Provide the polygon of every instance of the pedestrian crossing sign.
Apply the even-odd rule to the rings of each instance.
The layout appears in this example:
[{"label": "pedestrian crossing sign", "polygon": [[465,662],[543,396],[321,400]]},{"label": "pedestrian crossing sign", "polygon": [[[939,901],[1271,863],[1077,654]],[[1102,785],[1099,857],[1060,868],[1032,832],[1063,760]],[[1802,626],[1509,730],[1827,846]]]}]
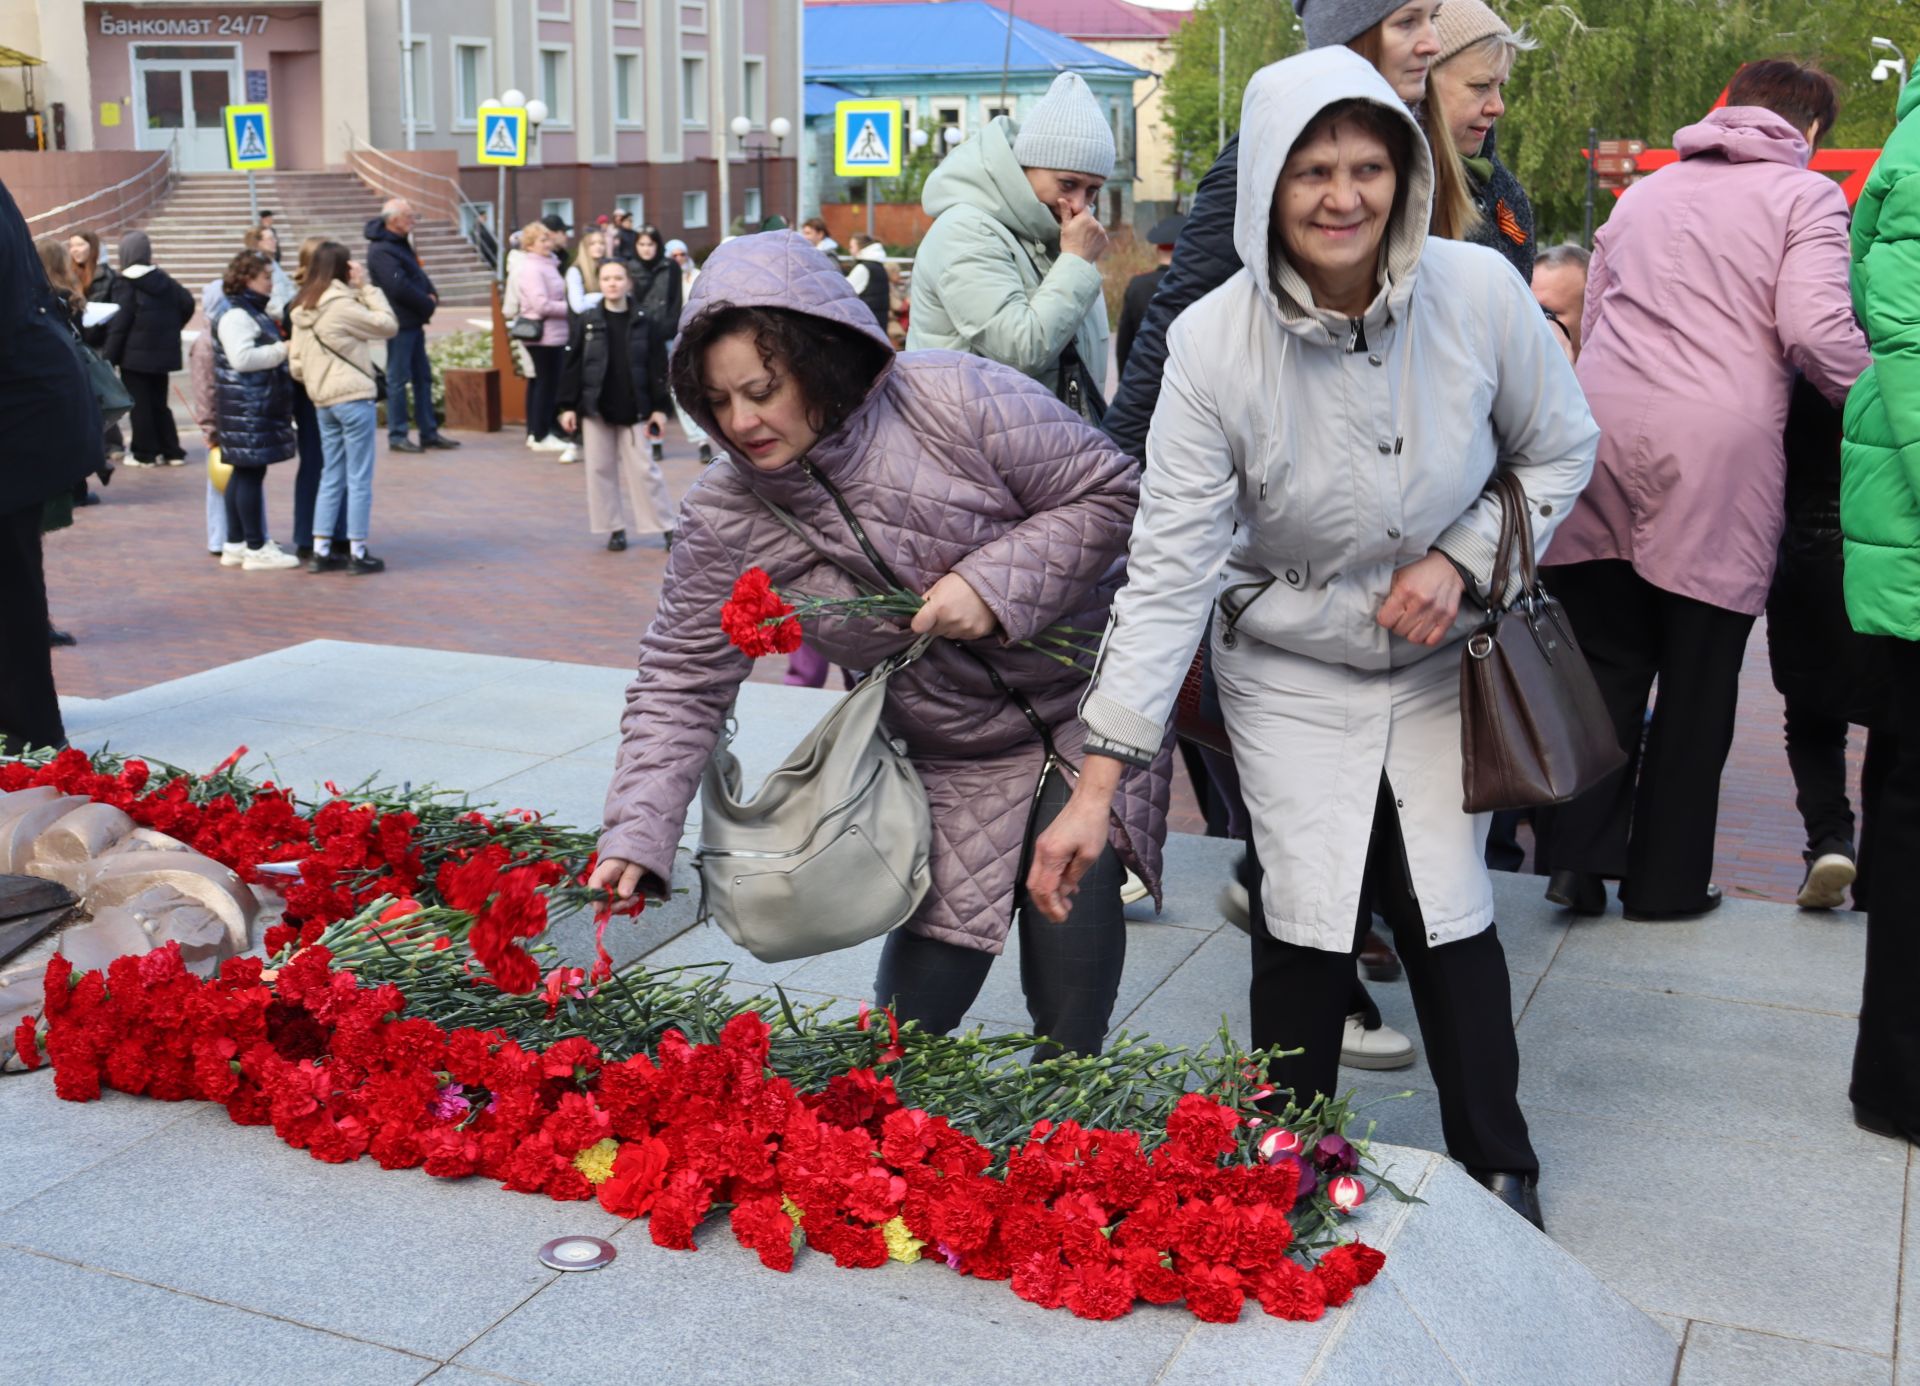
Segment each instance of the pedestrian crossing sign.
[{"label": "pedestrian crossing sign", "polygon": [[835,174],[842,177],[897,177],[902,171],[903,147],[906,141],[902,103],[896,100],[853,100],[837,102],[835,108]]},{"label": "pedestrian crossing sign", "polygon": [[478,135],[478,162],[483,165],[524,166],[527,161],[527,119],[525,108],[490,107],[481,110]]},{"label": "pedestrian crossing sign", "polygon": [[273,149],[269,108],[266,104],[228,105],[223,112],[230,168],[243,171],[268,170],[274,167]]}]

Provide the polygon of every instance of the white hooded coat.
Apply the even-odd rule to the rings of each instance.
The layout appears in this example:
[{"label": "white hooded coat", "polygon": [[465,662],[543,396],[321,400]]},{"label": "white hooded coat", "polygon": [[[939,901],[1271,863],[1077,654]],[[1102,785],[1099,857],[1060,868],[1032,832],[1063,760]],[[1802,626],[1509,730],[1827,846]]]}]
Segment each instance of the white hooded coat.
[{"label": "white hooded coat", "polygon": [[[1488,818],[1463,812],[1458,681],[1463,639],[1485,616],[1471,601],[1439,648],[1410,644],[1376,623],[1395,572],[1439,548],[1487,586],[1498,529],[1498,504],[1482,493],[1497,464],[1520,472],[1541,549],[1591,475],[1598,432],[1573,374],[1528,289],[1496,251],[1426,237],[1433,177],[1429,151],[1408,111],[1370,64],[1341,47],[1298,55],[1255,74],[1244,98],[1235,241],[1246,267],[1175,320],[1130,547],[1129,568],[1083,717],[1091,734],[1145,757],[1156,749],[1216,597],[1212,661],[1265,876],[1263,901],[1271,933],[1295,944],[1345,953],[1353,944],[1368,844],[1383,770],[1398,802],[1411,879],[1432,945],[1469,937],[1492,922],[1492,892],[1482,860]],[[1359,323],[1317,307],[1297,270],[1268,251],[1272,197],[1290,148],[1323,108],[1347,98],[1364,98],[1408,122],[1416,154],[1410,189],[1383,242],[1383,285]]]}]

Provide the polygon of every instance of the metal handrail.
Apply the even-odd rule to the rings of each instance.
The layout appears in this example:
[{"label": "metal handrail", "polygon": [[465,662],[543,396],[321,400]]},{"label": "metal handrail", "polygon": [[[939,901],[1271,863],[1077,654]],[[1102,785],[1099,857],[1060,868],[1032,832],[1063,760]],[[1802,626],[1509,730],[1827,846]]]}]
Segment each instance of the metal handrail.
[{"label": "metal handrail", "polygon": [[[113,229],[132,218],[134,212],[145,210],[165,197],[179,177],[176,164],[178,131],[169,138],[168,146],[157,154],[153,162],[138,172],[111,186],[25,219],[31,234],[40,238],[56,236],[90,225],[96,228]],[[129,188],[151,178],[156,170],[165,170],[156,190],[152,187],[122,197],[104,214],[95,214],[54,222],[51,226],[36,229],[36,223],[47,222],[96,200]]]},{"label": "metal handrail", "polygon": [[[349,124],[344,127],[348,142],[348,161],[356,175],[375,189],[390,197],[418,196],[435,200],[450,200],[457,210],[453,220],[455,229],[491,269],[497,268],[491,230],[485,239],[478,234],[483,225],[481,208],[467,197],[458,182],[444,175],[410,165],[362,141]],[[363,169],[356,160],[370,161],[380,159],[394,171]],[[470,212],[463,227],[459,209]],[[435,183],[444,185],[447,192],[434,190]],[[404,186],[410,179],[415,183],[413,187]]]}]

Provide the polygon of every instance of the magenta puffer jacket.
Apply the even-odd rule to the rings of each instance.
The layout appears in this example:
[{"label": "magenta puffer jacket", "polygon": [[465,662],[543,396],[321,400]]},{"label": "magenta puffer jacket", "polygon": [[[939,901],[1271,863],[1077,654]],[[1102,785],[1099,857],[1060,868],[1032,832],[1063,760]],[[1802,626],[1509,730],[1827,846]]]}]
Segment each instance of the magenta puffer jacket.
[{"label": "magenta puffer jacket", "polygon": [[[971,355],[929,350],[891,358],[862,406],[805,457],[768,472],[722,457],[686,496],[658,610],[642,641],[637,678],[630,686],[599,852],[642,865],[654,890],[670,879],[688,808],[749,662],[722,634],[719,612],[740,573],[759,565],[780,590],[850,596],[853,581],[782,526],[755,493],[788,509],[825,552],[875,585],[884,587],[820,479],[836,488],[898,580],[919,592],[950,572],[962,575],[999,619],[1000,633],[970,646],[1035,707],[1065,758],[1078,765],[1084,734],[1075,713],[1089,673],[1011,643],[1060,624],[1098,635],[1120,582],[1137,496],[1137,467],[1038,384],[1009,368]],[[890,682],[884,720],[907,745],[932,802],[932,888],[909,929],[953,944],[1000,953],[1012,918],[1024,834],[1044,752],[1035,730],[972,657],[945,640]],[[789,308],[887,340],[834,264],[793,232],[774,232],[732,240],[705,265],[681,322],[722,305]],[[1171,765],[1170,744],[1150,769],[1127,773],[1112,824],[1112,845],[1158,897]],[[830,617],[805,625],[808,644],[841,666],[868,669],[912,643],[903,627]],[[723,448],[725,441],[701,399],[681,402]]]}]

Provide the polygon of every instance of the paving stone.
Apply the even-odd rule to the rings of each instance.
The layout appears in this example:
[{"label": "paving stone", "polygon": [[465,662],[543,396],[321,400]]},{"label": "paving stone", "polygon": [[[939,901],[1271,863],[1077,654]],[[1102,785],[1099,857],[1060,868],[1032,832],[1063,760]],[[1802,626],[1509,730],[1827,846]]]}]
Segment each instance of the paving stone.
[{"label": "paving stone", "polygon": [[164,1127],[195,1114],[199,1104],[169,1104],[108,1091],[92,1103],[69,1103],[55,1096],[51,1070],[44,1068],[34,1072],[0,1075],[0,1191],[0,1211],[16,1205],[65,1180],[79,1176],[96,1164],[114,1161]]},{"label": "paving stone", "polygon": [[1649,1311],[1814,1340],[1873,1354],[1892,1354],[1906,1173],[1904,1152],[1843,1159],[1806,1148],[1804,1122],[1783,1105],[1781,1138],[1764,1144],[1712,1138],[1659,1126],[1634,1126],[1618,1120],[1529,1109],[1531,1133],[1543,1167],[1543,1198],[1553,1238],[1633,1303]]},{"label": "paving stone", "polygon": [[273,777],[273,757],[292,753],[339,735],[336,729],[224,715],[215,700],[173,705],[77,732],[69,728],[70,741],[90,751],[106,750],[169,763],[197,773],[207,773],[242,745],[248,749],[237,765],[244,774],[261,779]]},{"label": "paving stone", "polygon": [[523,1378],[511,1377],[493,1372],[485,1372],[455,1365],[441,1367],[430,1376],[423,1379],[418,1386],[498,1386],[502,1383],[523,1383],[527,1386],[540,1386]]},{"label": "paving stone", "polygon": [[398,786],[409,782],[416,790],[432,784],[484,800],[492,796],[477,794],[473,786],[489,784],[544,762],[548,757],[505,751],[399,738],[372,732],[344,732],[288,755],[271,757],[276,781],[289,786],[303,797],[321,796],[325,781],[333,781],[343,792],[370,778],[375,784]]},{"label": "paving stone", "polygon": [[1892,1362],[1887,1358],[1766,1334],[1755,1333],[1711,1323],[1693,1324],[1675,1386],[1751,1386],[1764,1382],[1802,1382],[1828,1386],[1892,1386]]},{"label": "paving stone", "polygon": [[601,825],[607,786],[611,776],[612,764],[595,767],[580,761],[555,758],[543,761],[486,784],[471,787],[475,797],[493,800],[504,808],[524,807],[543,813],[549,820],[562,826],[597,833]]},{"label": "paving stone", "polygon": [[717,963],[727,964],[730,978],[756,985],[783,981],[810,963],[806,958],[777,963],[761,962],[746,950],[735,944],[712,922],[697,923],[649,952],[645,958],[646,965],[652,968],[700,966]]},{"label": "paving stone", "polygon": [[1654,1312],[1647,1315],[1665,1328],[1676,1345],[1682,1344],[1686,1337],[1690,1321],[1672,1315]]},{"label": "paving stone", "polygon": [[0,1248],[0,1284],[6,1285],[5,1375],[16,1386],[95,1381],[121,1386],[307,1386],[315,1382],[351,1382],[358,1386],[410,1386],[435,1370],[436,1362],[273,1318],[15,1250]]},{"label": "paving stone", "polygon": [[1309,1380],[1316,1386],[1377,1386],[1383,1382],[1418,1382],[1426,1386],[1470,1382],[1453,1364],[1427,1327],[1423,1325],[1391,1278],[1382,1278],[1365,1292],[1367,1299],[1341,1312],[1350,1325],[1327,1344]]},{"label": "paving stone", "polygon": [[549,671],[569,667],[545,664],[489,685],[463,691],[384,720],[383,729],[398,736],[559,756],[591,744],[618,726],[622,705],[620,691],[630,674],[572,666],[581,672],[563,682],[589,686],[563,689]]},{"label": "paving stone", "polygon": [[131,1159],[106,1162],[0,1215],[0,1240],[390,1347],[445,1359],[555,1277],[536,1260],[538,1246],[563,1233],[605,1234],[622,1222],[589,1203],[563,1203],[502,1190],[489,1180],[436,1180],[419,1171],[384,1171],[370,1160],[329,1166],[283,1144],[269,1128],[239,1128],[219,1108],[205,1106],[141,1144]]},{"label": "paving stone", "polygon": [[1495,899],[1495,918],[1503,948],[1511,971],[1537,974],[1547,971],[1573,926],[1571,915],[1543,899],[1545,879],[1533,875],[1495,871],[1490,873]]},{"label": "paving stone", "polygon": [[1553,975],[1541,982],[1519,1030],[1523,1061],[1519,1091],[1523,1108],[1547,1107],[1615,1120],[1664,1133],[1690,1133],[1730,1141],[1777,1142],[1789,1123],[1796,1145],[1856,1157],[1878,1155],[1885,1143],[1853,1126],[1845,1091],[1857,1026],[1850,1018],[1566,980]]},{"label": "paving stone", "polygon": [[1865,942],[1864,916],[1848,911],[1799,911],[1751,901],[1730,899],[1718,910],[1697,920],[1638,924],[1616,917],[1573,929],[1553,968],[1556,978],[1593,980],[1618,985],[1852,1015],[1858,1015]]},{"label": "paving stone", "polygon": [[1908,1158],[1905,1246],[1898,1314],[1897,1342],[1901,1345],[1897,1362],[1896,1386],[1920,1386],[1920,1161],[1910,1152]]}]

